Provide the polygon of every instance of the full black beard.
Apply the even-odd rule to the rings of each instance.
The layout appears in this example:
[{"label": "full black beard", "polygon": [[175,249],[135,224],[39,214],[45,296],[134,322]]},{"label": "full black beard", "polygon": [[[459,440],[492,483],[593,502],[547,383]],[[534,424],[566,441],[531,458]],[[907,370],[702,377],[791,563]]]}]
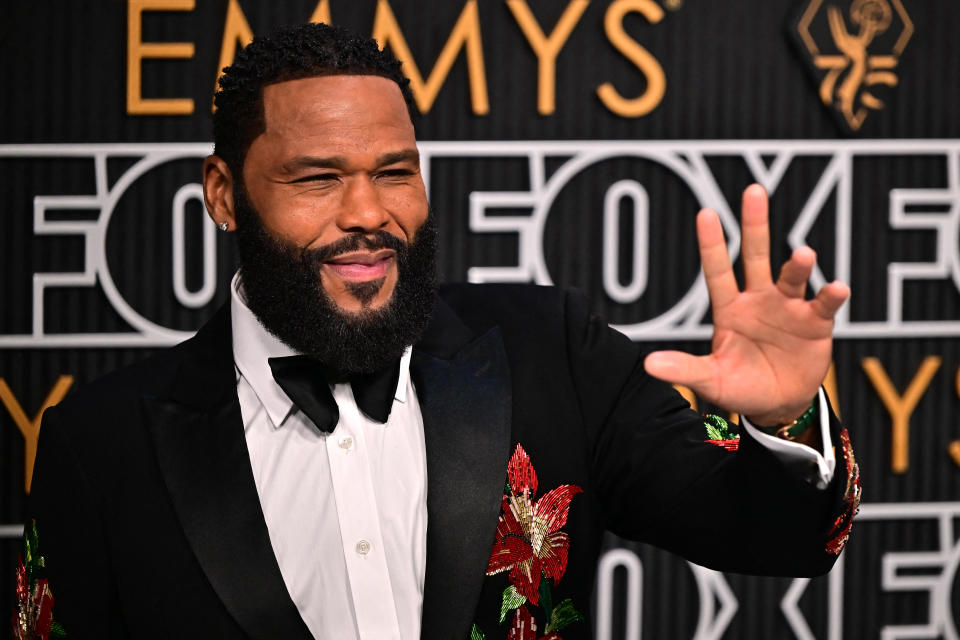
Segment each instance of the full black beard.
[{"label": "full black beard", "polygon": [[[436,257],[437,235],[433,214],[429,215],[409,245],[385,231],[352,234],[317,249],[304,249],[293,246],[272,235],[264,227],[259,216],[240,185],[235,194],[240,277],[247,305],[269,332],[295,350],[345,374],[368,373],[384,368],[401,356],[405,348],[418,340],[427,326],[432,311],[436,286]],[[391,299],[377,310],[366,307],[383,285],[383,279],[353,285],[347,290],[362,303],[362,310],[356,313],[343,312],[323,288],[320,274],[322,263],[335,255],[361,248],[373,250],[388,248],[397,252],[398,279]]]}]

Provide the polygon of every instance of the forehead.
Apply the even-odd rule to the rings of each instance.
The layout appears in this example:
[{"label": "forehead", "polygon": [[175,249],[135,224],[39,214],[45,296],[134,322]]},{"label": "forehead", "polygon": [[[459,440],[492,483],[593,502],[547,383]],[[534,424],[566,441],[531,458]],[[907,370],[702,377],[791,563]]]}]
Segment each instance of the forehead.
[{"label": "forehead", "polygon": [[412,143],[415,139],[413,126],[402,93],[394,81],[383,77],[367,75],[332,75],[290,80],[266,86],[263,91],[265,137],[276,142],[295,143],[322,140],[328,143],[368,145],[375,141]]}]

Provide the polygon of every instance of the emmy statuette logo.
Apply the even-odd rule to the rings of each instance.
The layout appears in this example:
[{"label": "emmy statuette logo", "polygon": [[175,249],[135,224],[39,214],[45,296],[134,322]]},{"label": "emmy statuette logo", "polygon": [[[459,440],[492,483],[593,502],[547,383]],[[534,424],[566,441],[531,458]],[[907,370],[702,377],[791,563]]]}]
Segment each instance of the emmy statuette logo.
[{"label": "emmy statuette logo", "polygon": [[914,25],[901,0],[807,0],[793,30],[801,49],[817,81],[821,102],[835,112],[848,132],[854,133],[860,130],[871,111],[880,111],[884,106],[882,95],[898,85],[899,77],[896,71],[901,56],[914,32]]}]

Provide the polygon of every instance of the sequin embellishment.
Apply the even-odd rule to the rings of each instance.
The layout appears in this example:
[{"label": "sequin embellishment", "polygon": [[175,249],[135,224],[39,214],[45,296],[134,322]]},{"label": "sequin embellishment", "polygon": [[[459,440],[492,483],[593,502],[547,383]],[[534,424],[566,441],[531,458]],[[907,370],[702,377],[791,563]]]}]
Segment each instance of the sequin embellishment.
[{"label": "sequin embellishment", "polygon": [[704,442],[718,446],[730,451],[738,451],[740,435],[734,432],[727,421],[721,417],[713,414],[704,414],[704,425],[708,437]]},{"label": "sequin embellishment", "polygon": [[827,552],[837,555],[842,551],[849,537],[854,518],[858,512],[862,493],[859,466],[855,458],[848,431],[844,428],[840,433],[842,454],[847,472],[846,484],[843,499],[844,508],[840,515],[835,519],[829,532],[826,547]]},{"label": "sequin embellishment", "polygon": [[42,576],[45,568],[45,559],[39,552],[39,538],[36,522],[32,520],[25,528],[23,553],[19,556],[16,577],[16,589],[17,605],[12,618],[12,635],[15,640],[59,640],[67,637],[65,629],[53,619],[54,598],[48,580]]},{"label": "sequin embellishment", "polygon": [[[560,640],[559,631],[571,623],[584,620],[569,598],[554,605],[551,588],[559,583],[566,569],[570,542],[567,534],[560,530],[566,523],[572,498],[583,490],[577,485],[560,485],[535,500],[538,486],[537,476],[528,454],[518,443],[508,465],[508,474],[496,536],[488,563],[487,576],[509,571],[509,586],[504,590],[500,615],[501,624],[506,621],[510,611],[514,612],[507,640]],[[543,609],[545,621],[544,636],[537,636],[538,624],[527,605],[538,606]]]}]

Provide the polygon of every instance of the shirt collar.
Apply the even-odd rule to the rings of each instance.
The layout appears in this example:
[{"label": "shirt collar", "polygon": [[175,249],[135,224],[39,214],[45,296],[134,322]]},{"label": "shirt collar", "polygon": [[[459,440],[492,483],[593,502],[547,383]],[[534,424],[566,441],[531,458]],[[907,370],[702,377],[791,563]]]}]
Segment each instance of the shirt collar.
[{"label": "shirt collar", "polygon": [[[241,375],[251,387],[266,411],[274,428],[280,427],[295,405],[275,381],[268,362],[269,358],[295,355],[299,353],[267,331],[246,304],[238,271],[231,281],[231,305],[232,341],[234,360],[238,373],[238,380]],[[412,348],[408,346],[401,357],[398,383],[394,396],[396,401],[405,402]]]}]

